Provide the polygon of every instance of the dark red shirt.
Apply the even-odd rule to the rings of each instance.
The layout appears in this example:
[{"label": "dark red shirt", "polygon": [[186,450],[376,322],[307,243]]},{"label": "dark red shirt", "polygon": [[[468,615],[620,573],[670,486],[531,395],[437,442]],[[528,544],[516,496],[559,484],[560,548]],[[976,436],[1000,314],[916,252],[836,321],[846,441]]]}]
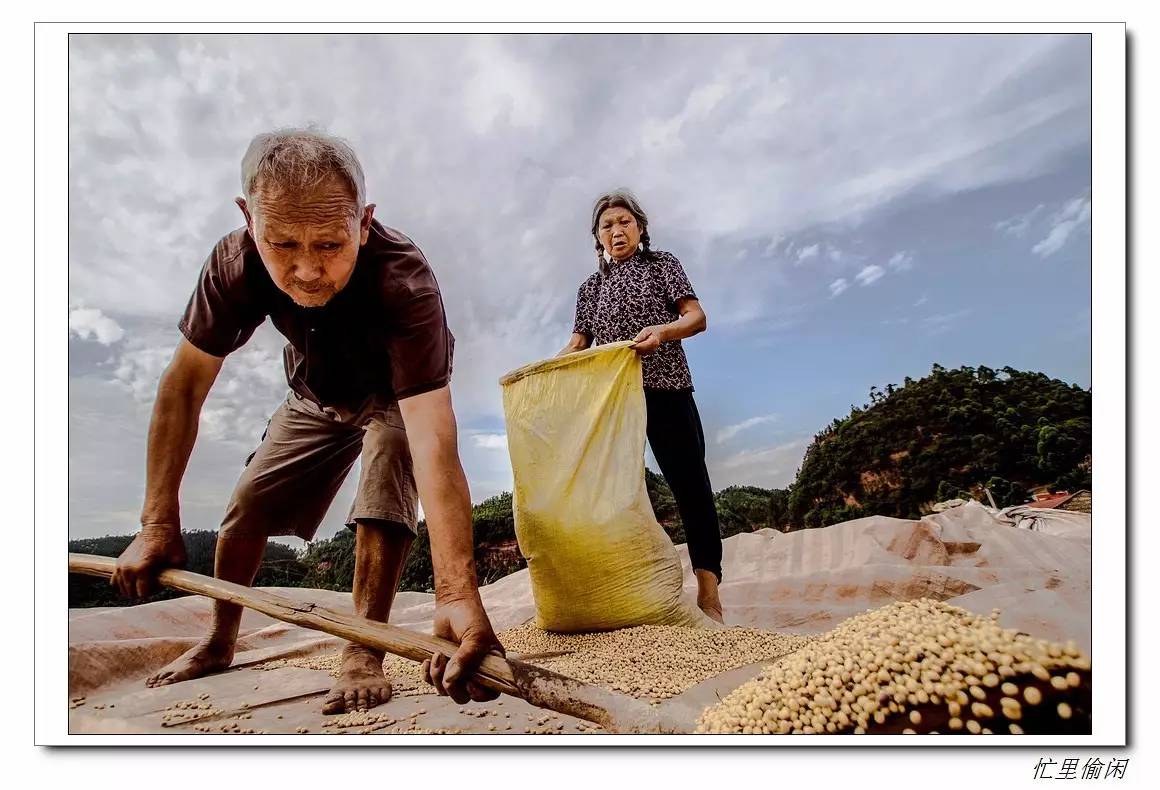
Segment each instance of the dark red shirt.
[{"label": "dark red shirt", "polygon": [[417,246],[402,233],[373,221],[367,243],[360,248],[354,271],[347,285],[323,307],[304,309],[274,285],[246,228],[241,228],[220,239],[207,260],[178,328],[191,344],[214,356],[223,357],[245,344],[267,317],[288,341],[282,356],[289,386],[297,393],[323,406],[357,406],[372,394],[401,399],[445,386],[451,378],[454,340],[448,328],[439,288],[430,266]]}]

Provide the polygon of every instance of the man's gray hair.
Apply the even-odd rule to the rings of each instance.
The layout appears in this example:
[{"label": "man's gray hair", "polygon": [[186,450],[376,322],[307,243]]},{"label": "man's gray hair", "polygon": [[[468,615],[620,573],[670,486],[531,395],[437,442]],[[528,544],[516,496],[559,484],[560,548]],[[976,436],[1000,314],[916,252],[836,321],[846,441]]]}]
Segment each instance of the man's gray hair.
[{"label": "man's gray hair", "polygon": [[364,172],[356,154],[346,141],[314,127],[302,128],[287,128],[254,136],[242,160],[241,173],[243,195],[249,203],[256,193],[272,189],[311,189],[329,176],[338,176],[348,185],[360,211],[366,205],[366,196]]}]

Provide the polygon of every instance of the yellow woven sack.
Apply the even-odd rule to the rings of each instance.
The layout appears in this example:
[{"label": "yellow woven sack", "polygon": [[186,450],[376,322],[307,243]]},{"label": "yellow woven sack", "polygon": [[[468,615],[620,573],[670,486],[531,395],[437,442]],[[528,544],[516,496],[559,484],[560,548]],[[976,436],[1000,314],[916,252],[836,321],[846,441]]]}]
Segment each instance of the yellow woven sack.
[{"label": "yellow woven sack", "polygon": [[514,475],[513,507],[518,545],[528,563],[539,628],[560,632],[598,631],[641,625],[708,625],[704,614],[683,596],[681,563],[673,544],[654,517],[644,480],[645,406],[640,359],[628,342],[618,342],[534,363],[501,378],[509,449]]}]

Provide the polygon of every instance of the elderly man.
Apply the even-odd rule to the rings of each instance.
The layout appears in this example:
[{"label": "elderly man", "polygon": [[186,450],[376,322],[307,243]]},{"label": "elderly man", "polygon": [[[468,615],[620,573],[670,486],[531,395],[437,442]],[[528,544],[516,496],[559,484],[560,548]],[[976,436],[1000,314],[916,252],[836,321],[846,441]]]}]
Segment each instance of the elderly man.
[{"label": "elderly man", "polygon": [[[497,696],[468,680],[485,653],[501,649],[479,597],[474,567],[469,492],[458,454],[456,424],[449,387],[453,345],[436,279],[422,253],[408,237],[373,220],[374,204],[366,204],[363,170],[345,142],[313,130],[289,130],[256,136],[243,158],[241,209],[246,225],[221,239],[208,258],[179,327],[184,337],[160,380],[148,437],[145,499],[140,532],[119,559],[112,583],[128,596],[148,594],[161,568],[182,566],[186,558],[180,530],[178,491],[197,433],[200,411],[226,356],[244,344],[267,316],[288,341],[283,354],[290,393],[272,416],[260,445],[249,459],[228,505],[217,543],[214,574],[233,583],[253,584],[269,536],[293,534],[310,541],[355,459],[362,455],[361,479],[346,525],[357,531],[353,602],[358,615],[386,622],[416,528],[417,498],[423,502],[429,532],[436,590],[435,634],[460,643],[454,656],[437,656],[423,667],[426,679],[459,703]],[[201,642],[146,681],[153,687],[223,671],[232,662],[241,616],[241,606],[215,600],[211,630]],[[337,683],[323,705],[326,714],[368,708],[389,700],[392,685],[382,672],[382,652],[347,643]]]}]

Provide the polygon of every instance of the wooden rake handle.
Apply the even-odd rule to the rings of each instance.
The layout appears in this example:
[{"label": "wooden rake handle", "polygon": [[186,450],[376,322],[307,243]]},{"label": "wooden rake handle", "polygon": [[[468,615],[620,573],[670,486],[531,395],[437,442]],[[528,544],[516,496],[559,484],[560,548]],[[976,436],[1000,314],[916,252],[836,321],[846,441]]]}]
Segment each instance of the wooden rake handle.
[{"label": "wooden rake handle", "polygon": [[[670,733],[691,731],[694,717],[665,715],[634,698],[581,682],[536,666],[489,653],[481,661],[472,680],[489,689],[525,700],[534,705],[594,722],[613,732]],[[309,602],[296,602],[279,595],[184,570],[168,569],[158,575],[159,582],[168,587],[241,605],[285,622],[326,633],[418,662],[430,659],[436,652],[451,657],[459,646],[453,642],[350,614],[341,613]],[[108,578],[112,576],[116,566],[115,558],[69,552],[69,572]]]}]

